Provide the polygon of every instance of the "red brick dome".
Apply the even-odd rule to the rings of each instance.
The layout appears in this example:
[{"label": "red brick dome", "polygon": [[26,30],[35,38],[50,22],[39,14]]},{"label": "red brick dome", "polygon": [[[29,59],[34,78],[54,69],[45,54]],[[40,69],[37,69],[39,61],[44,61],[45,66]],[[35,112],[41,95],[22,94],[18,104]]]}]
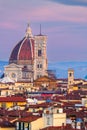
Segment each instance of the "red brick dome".
[{"label": "red brick dome", "polygon": [[27,63],[29,60],[29,62],[33,60],[34,56],[34,39],[33,39],[30,27],[28,26],[26,33],[26,36],[16,45],[12,51],[12,52],[9,59],[9,63],[14,63],[18,64],[23,63],[25,64],[27,60]]}]

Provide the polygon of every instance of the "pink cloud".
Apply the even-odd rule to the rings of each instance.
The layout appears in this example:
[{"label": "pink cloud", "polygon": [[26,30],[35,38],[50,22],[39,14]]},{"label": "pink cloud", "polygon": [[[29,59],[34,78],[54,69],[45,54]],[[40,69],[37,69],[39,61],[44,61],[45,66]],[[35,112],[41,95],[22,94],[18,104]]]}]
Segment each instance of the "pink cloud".
[{"label": "pink cloud", "polygon": [[13,29],[17,29],[18,26],[16,26],[18,25],[11,22],[7,21],[8,22],[0,22],[0,28]]},{"label": "pink cloud", "polygon": [[31,19],[35,21],[62,21],[75,22],[79,22],[86,23],[87,21],[87,16],[86,18],[87,14],[87,8],[85,7],[80,7],[76,6],[78,7],[74,6],[76,7],[72,6],[68,6],[59,4],[51,4],[53,5],[49,4],[51,5],[44,6],[36,9],[30,13],[25,14],[25,12],[23,12],[25,17],[26,14],[26,16],[30,16]]},{"label": "pink cloud", "polygon": [[3,21],[7,21],[6,22],[2,22],[1,21],[0,26],[3,26],[5,28],[9,28],[13,29],[18,27],[18,25],[17,24],[21,22],[21,23],[24,22],[32,21],[39,22],[48,22],[52,21],[55,22],[59,21],[81,23],[87,23],[87,8],[85,7],[73,6],[69,6],[60,4],[52,3],[48,2],[47,4],[39,6],[33,7],[31,5],[30,9],[29,7],[25,8],[22,10],[21,10],[18,8],[16,8],[16,10],[11,12],[12,11],[8,11],[11,13],[8,14],[12,17],[7,17],[7,19]]}]

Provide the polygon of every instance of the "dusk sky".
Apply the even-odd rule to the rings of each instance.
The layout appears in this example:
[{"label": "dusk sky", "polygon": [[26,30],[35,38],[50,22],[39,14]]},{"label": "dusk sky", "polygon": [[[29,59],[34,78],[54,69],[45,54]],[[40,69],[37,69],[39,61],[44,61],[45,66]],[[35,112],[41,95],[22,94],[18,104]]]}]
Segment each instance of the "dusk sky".
[{"label": "dusk sky", "polygon": [[12,50],[14,47],[25,35],[26,27],[29,22],[32,29],[33,36],[39,34],[40,30],[40,23],[42,27],[42,34],[47,35],[48,39],[47,44],[47,51],[48,61],[87,61],[87,0],[0,0],[0,60],[8,60]]}]

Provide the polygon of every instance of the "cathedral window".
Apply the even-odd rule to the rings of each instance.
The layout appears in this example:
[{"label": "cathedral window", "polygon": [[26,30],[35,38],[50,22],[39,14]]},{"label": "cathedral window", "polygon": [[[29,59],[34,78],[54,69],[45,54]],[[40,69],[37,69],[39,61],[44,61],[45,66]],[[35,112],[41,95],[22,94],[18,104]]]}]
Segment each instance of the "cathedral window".
[{"label": "cathedral window", "polygon": [[14,73],[12,73],[12,78],[16,78],[16,74]]},{"label": "cathedral window", "polygon": [[37,68],[42,68],[42,64],[37,64]]},{"label": "cathedral window", "polygon": [[40,68],[42,68],[42,64],[40,64]]},{"label": "cathedral window", "polygon": [[39,64],[38,63],[37,68],[39,68]]},{"label": "cathedral window", "polygon": [[38,55],[39,57],[42,56],[42,51],[40,50],[38,50]]},{"label": "cathedral window", "polygon": [[24,79],[28,79],[29,78],[29,74],[27,72],[23,72],[23,77]]}]

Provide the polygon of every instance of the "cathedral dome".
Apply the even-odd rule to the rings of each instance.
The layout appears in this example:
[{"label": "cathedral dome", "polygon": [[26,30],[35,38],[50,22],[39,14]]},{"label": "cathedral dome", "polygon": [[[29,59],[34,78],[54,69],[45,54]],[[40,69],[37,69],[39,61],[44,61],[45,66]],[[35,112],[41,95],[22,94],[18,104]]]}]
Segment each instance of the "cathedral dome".
[{"label": "cathedral dome", "polygon": [[34,39],[33,38],[31,29],[29,25],[28,26],[26,32],[26,34],[24,38],[16,45],[12,51],[12,52],[9,59],[9,63],[24,64],[32,62],[34,57]]}]

